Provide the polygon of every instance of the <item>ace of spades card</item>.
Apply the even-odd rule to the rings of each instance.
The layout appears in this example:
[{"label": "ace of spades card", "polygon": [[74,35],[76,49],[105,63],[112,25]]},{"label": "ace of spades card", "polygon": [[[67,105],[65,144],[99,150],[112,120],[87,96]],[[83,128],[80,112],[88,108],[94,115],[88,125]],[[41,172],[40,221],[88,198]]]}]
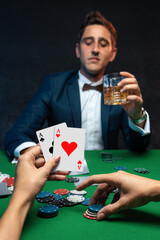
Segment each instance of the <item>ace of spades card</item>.
[{"label": "ace of spades card", "polygon": [[[61,170],[64,171],[83,171],[84,158],[85,134],[85,129],[75,128],[66,128],[56,127],[55,130],[54,152],[54,156],[60,155],[61,157],[60,161],[57,167],[55,167],[53,171]],[[56,133],[60,133],[60,136],[56,137]]]},{"label": "ace of spades card", "polygon": [[65,128],[67,127],[66,123],[63,123],[53,126],[40,130],[36,132],[41,148],[46,162],[48,160],[53,156],[54,141],[55,129],[56,126],[58,127]]}]

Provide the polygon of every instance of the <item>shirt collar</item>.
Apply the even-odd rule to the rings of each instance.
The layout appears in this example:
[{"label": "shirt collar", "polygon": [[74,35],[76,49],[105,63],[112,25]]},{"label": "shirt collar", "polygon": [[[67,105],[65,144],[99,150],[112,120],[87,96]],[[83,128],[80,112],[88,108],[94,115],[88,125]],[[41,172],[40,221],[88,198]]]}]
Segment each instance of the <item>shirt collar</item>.
[{"label": "shirt collar", "polygon": [[79,83],[82,88],[85,83],[89,84],[93,86],[96,86],[102,84],[103,80],[103,77],[99,80],[98,81],[93,83],[94,82],[92,82],[83,75],[79,72],[81,71],[78,72],[79,79]]}]

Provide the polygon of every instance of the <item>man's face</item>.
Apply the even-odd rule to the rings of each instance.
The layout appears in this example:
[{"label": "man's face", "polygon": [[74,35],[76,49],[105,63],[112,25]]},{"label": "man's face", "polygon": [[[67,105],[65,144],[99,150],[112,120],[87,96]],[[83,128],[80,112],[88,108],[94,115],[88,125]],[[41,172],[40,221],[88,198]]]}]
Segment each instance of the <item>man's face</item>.
[{"label": "man's face", "polygon": [[107,28],[103,26],[99,25],[90,25],[85,28],[85,29],[81,39],[80,44],[76,44],[76,56],[81,59],[80,60],[81,64],[81,70],[80,68],[81,73],[85,75],[86,77],[93,76],[102,76],[106,67],[108,63],[113,61],[116,55],[117,49],[112,46],[111,37],[111,35]]}]

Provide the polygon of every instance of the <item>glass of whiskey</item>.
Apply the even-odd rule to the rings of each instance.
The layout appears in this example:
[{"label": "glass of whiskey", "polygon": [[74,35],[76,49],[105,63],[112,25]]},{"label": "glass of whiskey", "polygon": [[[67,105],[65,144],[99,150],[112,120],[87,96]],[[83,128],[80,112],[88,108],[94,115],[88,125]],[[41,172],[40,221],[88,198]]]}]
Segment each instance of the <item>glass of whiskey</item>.
[{"label": "glass of whiskey", "polygon": [[124,78],[118,73],[109,73],[111,74],[104,75],[103,80],[103,86],[104,100],[104,104],[109,105],[120,105],[128,103],[127,99],[128,93],[127,91],[122,93],[120,92],[121,88],[119,86],[118,88],[118,83]]}]

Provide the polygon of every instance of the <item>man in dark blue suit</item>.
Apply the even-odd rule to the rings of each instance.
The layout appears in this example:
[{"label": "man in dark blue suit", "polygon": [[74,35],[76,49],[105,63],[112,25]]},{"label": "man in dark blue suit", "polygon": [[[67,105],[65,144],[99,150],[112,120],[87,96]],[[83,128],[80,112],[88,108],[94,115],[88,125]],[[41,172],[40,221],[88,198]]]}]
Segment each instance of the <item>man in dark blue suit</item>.
[{"label": "man in dark blue suit", "polygon": [[11,130],[6,134],[5,143],[7,153],[11,160],[14,156],[18,157],[20,153],[26,151],[31,147],[35,145],[37,141],[36,136],[36,131],[43,128],[43,124],[47,121],[49,126],[65,122],[68,127],[81,127],[86,129],[86,142],[85,149],[118,149],[118,136],[121,129],[126,144],[129,149],[137,151],[144,151],[147,147],[149,142],[150,132],[149,116],[143,108],[143,101],[141,92],[136,78],[131,74],[127,72],[119,72],[123,78],[120,85],[122,93],[127,90],[129,94],[127,98],[129,102],[127,104],[120,106],[119,105],[113,106],[104,105],[103,94],[101,86],[105,69],[109,62],[113,62],[117,52],[116,44],[117,34],[115,29],[112,24],[105,19],[100,13],[96,11],[88,14],[85,19],[80,29],[79,36],[79,40],[76,46],[76,55],[80,60],[81,65],[79,71],[75,70],[54,74],[48,75],[39,90],[26,107],[21,115]]}]

